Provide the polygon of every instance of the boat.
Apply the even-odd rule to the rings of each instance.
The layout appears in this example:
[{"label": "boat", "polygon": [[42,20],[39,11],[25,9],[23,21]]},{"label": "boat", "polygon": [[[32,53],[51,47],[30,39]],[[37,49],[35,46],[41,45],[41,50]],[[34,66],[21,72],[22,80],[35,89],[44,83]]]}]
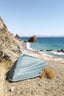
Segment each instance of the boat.
[{"label": "boat", "polygon": [[8,77],[9,81],[13,81],[11,82],[18,81],[28,79],[36,77],[41,75],[41,71],[43,71],[45,66],[46,66],[46,62],[42,60],[37,58],[38,57],[34,57],[26,54],[21,54],[17,61],[17,62],[14,63],[14,64],[8,73]]}]

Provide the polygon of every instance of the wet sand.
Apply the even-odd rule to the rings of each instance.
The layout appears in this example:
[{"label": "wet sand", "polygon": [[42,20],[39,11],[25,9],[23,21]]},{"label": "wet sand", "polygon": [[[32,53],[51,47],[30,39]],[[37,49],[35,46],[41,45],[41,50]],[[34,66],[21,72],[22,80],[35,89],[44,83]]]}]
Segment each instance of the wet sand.
[{"label": "wet sand", "polygon": [[[27,48],[25,43],[23,42],[18,42],[18,44],[19,44],[22,51],[22,53],[28,54],[32,56],[37,57],[45,61],[46,61],[47,67],[51,68],[54,72],[56,74],[56,78],[55,79],[41,78],[41,79],[38,77],[31,79],[26,80],[18,82],[11,83],[5,80],[4,86],[5,84],[4,89],[4,93],[8,95],[3,95],[6,96],[64,96],[64,61],[61,60],[54,57],[51,57],[47,55],[38,53],[37,51],[32,51],[28,49]],[[12,91],[9,90],[11,89]]]}]

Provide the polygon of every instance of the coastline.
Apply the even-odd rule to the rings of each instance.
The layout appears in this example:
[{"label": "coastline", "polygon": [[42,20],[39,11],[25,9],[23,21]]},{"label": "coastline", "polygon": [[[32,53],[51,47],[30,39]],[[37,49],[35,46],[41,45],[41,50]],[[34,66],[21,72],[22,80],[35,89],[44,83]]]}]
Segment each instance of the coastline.
[{"label": "coastline", "polygon": [[[47,67],[51,68],[54,72],[56,76],[56,78],[52,79],[45,78],[41,78],[41,79],[38,77],[31,79],[25,80],[18,82],[11,83],[7,81],[5,81],[5,93],[9,94],[5,96],[64,96],[64,61],[54,57],[51,57],[45,54],[42,54],[37,51],[32,50],[28,49],[27,50],[26,43],[23,41],[17,41],[18,45],[19,45],[21,50],[23,54],[26,54],[36,57],[45,61],[47,65]],[[11,92],[8,90],[12,89],[14,88],[15,89]]]},{"label": "coastline", "polygon": [[[53,53],[55,55],[64,55],[64,53],[55,51],[54,50],[50,51],[43,52],[45,51],[43,50],[44,51],[36,50],[35,50],[30,47],[30,43],[28,41],[26,44],[27,49],[28,49],[35,52],[40,53],[41,56],[41,54],[47,56],[51,58],[51,57],[59,60],[64,61],[64,59],[63,58],[54,56],[51,54],[49,53]],[[48,52],[48,53],[47,54],[47,52]]]},{"label": "coastline", "polygon": [[22,53],[26,54],[31,55],[33,56],[34,54],[34,56],[47,61],[51,60],[52,61],[60,62],[64,63],[64,60],[60,59],[62,58],[57,58],[53,56],[52,56],[40,51],[34,50],[31,48],[30,47],[29,42],[25,43],[24,41],[20,42],[22,41],[17,41],[18,45],[19,45],[22,52]]},{"label": "coastline", "polygon": [[[41,38],[38,37],[36,42],[34,43],[27,43],[27,48],[30,48],[28,49],[35,51],[33,50],[37,51],[38,51],[38,52],[43,54],[43,52],[46,56],[47,55],[58,58],[64,60],[64,46],[63,42],[64,44],[64,39],[62,38],[57,37],[59,38],[55,37],[57,38],[48,37],[50,38],[44,37],[46,38],[41,37]],[[20,37],[20,38],[24,40],[25,39],[26,41],[27,42],[29,38],[27,37],[25,38],[24,36],[24,38]],[[59,42],[59,43],[58,44],[58,42]]]}]

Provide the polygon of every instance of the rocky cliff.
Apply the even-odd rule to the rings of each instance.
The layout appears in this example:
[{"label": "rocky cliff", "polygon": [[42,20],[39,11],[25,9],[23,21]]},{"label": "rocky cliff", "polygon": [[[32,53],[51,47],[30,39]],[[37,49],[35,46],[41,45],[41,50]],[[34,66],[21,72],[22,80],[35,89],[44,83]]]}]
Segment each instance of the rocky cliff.
[{"label": "rocky cliff", "polygon": [[[2,59],[4,57],[8,56],[9,60],[14,61],[18,58],[21,53],[20,49],[15,38],[13,34],[8,31],[7,26],[6,26],[0,16],[0,59]],[[1,54],[2,52],[2,56]],[[5,57],[4,59],[6,59]]]}]

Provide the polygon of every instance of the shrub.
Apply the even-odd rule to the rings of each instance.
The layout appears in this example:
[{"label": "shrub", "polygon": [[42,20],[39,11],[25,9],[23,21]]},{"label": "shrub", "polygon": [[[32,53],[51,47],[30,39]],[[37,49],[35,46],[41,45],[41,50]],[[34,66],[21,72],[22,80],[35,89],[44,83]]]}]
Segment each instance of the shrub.
[{"label": "shrub", "polygon": [[56,76],[53,71],[52,69],[48,68],[44,68],[44,71],[40,77],[43,78],[43,77],[50,78],[51,79],[56,77]]}]

